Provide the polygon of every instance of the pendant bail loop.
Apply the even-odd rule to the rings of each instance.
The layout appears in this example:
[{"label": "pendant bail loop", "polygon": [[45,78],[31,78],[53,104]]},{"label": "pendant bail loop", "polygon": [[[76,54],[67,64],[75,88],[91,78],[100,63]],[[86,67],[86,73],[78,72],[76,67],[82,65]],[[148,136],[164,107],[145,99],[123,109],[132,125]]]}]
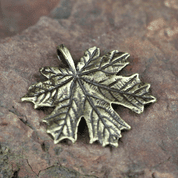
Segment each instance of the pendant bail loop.
[{"label": "pendant bail loop", "polygon": [[72,73],[76,73],[76,70],[74,62],[70,53],[68,49],[67,50],[67,46],[66,48],[62,43],[61,45],[57,46],[57,55],[58,59],[62,61],[64,63],[68,65],[71,70],[72,71],[74,72]]}]

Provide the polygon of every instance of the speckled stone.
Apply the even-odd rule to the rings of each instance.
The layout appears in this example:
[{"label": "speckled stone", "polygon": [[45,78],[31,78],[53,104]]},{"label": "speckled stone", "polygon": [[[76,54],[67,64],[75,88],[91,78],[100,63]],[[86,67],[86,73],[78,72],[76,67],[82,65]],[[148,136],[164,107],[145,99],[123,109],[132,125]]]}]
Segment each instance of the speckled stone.
[{"label": "speckled stone", "polygon": [[48,15],[53,8],[57,5],[60,0],[30,0],[32,1],[26,0],[1,0],[0,3],[0,39],[18,34],[19,33],[23,30],[26,29],[37,22],[41,16]]}]

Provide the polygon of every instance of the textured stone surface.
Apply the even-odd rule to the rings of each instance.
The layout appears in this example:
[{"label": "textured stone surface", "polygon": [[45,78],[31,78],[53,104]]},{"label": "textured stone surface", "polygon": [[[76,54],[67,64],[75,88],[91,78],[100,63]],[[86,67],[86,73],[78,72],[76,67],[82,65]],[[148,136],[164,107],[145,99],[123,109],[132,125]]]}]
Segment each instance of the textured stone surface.
[{"label": "textured stone surface", "polygon": [[[178,124],[177,120],[178,116],[178,21],[178,13],[177,9],[178,3],[176,0],[156,0],[145,1],[141,0],[101,1],[72,1],[68,0],[66,5],[63,0],[49,15],[54,18],[42,17],[36,25],[29,28],[20,34],[14,37],[1,40],[0,49],[0,79],[1,83],[0,88],[0,143],[8,147],[10,151],[8,161],[8,166],[3,167],[3,170],[12,171],[12,175],[17,173],[19,177],[46,177],[53,172],[55,177],[58,171],[61,176],[69,175],[75,177],[83,175],[110,178],[123,178],[127,177],[150,178],[176,178],[178,174]],[[39,68],[45,66],[55,66],[62,65],[56,57],[56,46],[62,43],[65,44],[71,52],[75,61],[78,62],[84,50],[95,45],[101,48],[102,54],[114,49],[131,53],[130,61],[130,65],[122,71],[122,75],[130,75],[134,73],[139,73],[142,81],[151,83],[152,94],[157,97],[157,103],[147,106],[144,113],[140,115],[135,114],[124,107],[114,105],[113,107],[128,124],[132,126],[132,130],[128,131],[122,132],[123,137],[119,142],[119,147],[115,148],[109,147],[103,148],[97,143],[90,145],[86,126],[84,120],[79,126],[78,140],[74,145],[67,141],[63,141],[55,146],[51,137],[46,134],[45,126],[40,122],[43,117],[52,111],[48,109],[34,110],[32,104],[28,103],[21,103],[20,97],[24,95],[30,85],[44,79],[38,72]],[[66,12],[62,16],[60,11]]]},{"label": "textured stone surface", "polygon": [[14,35],[18,33],[32,25],[33,25],[38,21],[41,16],[48,15],[51,10],[55,7],[60,0],[30,0],[32,1],[26,0],[0,0],[0,38],[3,38]]},{"label": "textured stone surface", "polygon": [[0,144],[0,177],[11,177],[13,176],[13,172],[11,166],[10,166],[8,161],[9,155],[9,151],[8,147],[2,146]]}]

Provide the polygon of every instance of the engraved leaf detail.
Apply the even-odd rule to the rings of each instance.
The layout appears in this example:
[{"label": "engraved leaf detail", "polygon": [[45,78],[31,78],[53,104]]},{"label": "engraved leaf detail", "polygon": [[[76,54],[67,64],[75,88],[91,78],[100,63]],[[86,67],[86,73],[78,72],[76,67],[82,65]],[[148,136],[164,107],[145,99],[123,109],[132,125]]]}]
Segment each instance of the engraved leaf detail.
[{"label": "engraved leaf detail", "polygon": [[34,108],[44,107],[55,107],[54,111],[43,119],[43,122],[48,123],[47,132],[51,134],[54,139],[54,143],[57,143],[64,139],[69,139],[74,143],[77,139],[77,128],[82,117],[84,118],[87,124],[91,143],[98,140],[104,147],[109,144],[118,147],[118,140],[121,136],[121,130],[125,129],[128,130],[131,128],[113,109],[111,105],[113,103],[124,106],[139,114],[143,112],[145,104],[151,103],[156,101],[156,98],[149,93],[150,84],[141,83],[138,74],[135,74],[129,77],[120,76],[116,74],[130,63],[127,60],[130,54],[114,50],[103,56],[100,56],[100,51],[98,47],[93,47],[85,51],[84,55],[80,60],[75,69],[75,66],[73,60],[67,48],[63,44],[57,48],[58,58],[67,64],[68,64],[69,68],[50,67],[45,67],[40,69],[41,74],[47,78],[46,82],[40,82],[29,87],[28,93],[22,98],[22,101],[28,101],[34,103]]}]

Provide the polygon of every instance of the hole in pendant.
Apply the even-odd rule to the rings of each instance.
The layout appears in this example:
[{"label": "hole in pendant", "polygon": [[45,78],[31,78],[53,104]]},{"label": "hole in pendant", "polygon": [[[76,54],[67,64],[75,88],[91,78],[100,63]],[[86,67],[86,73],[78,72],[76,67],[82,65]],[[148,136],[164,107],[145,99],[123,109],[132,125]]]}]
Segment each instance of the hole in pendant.
[{"label": "hole in pendant", "polygon": [[84,118],[81,118],[78,128],[78,136],[77,134],[78,138],[77,140],[82,140],[82,142],[87,143],[89,143],[89,135],[88,128],[86,122]]}]

